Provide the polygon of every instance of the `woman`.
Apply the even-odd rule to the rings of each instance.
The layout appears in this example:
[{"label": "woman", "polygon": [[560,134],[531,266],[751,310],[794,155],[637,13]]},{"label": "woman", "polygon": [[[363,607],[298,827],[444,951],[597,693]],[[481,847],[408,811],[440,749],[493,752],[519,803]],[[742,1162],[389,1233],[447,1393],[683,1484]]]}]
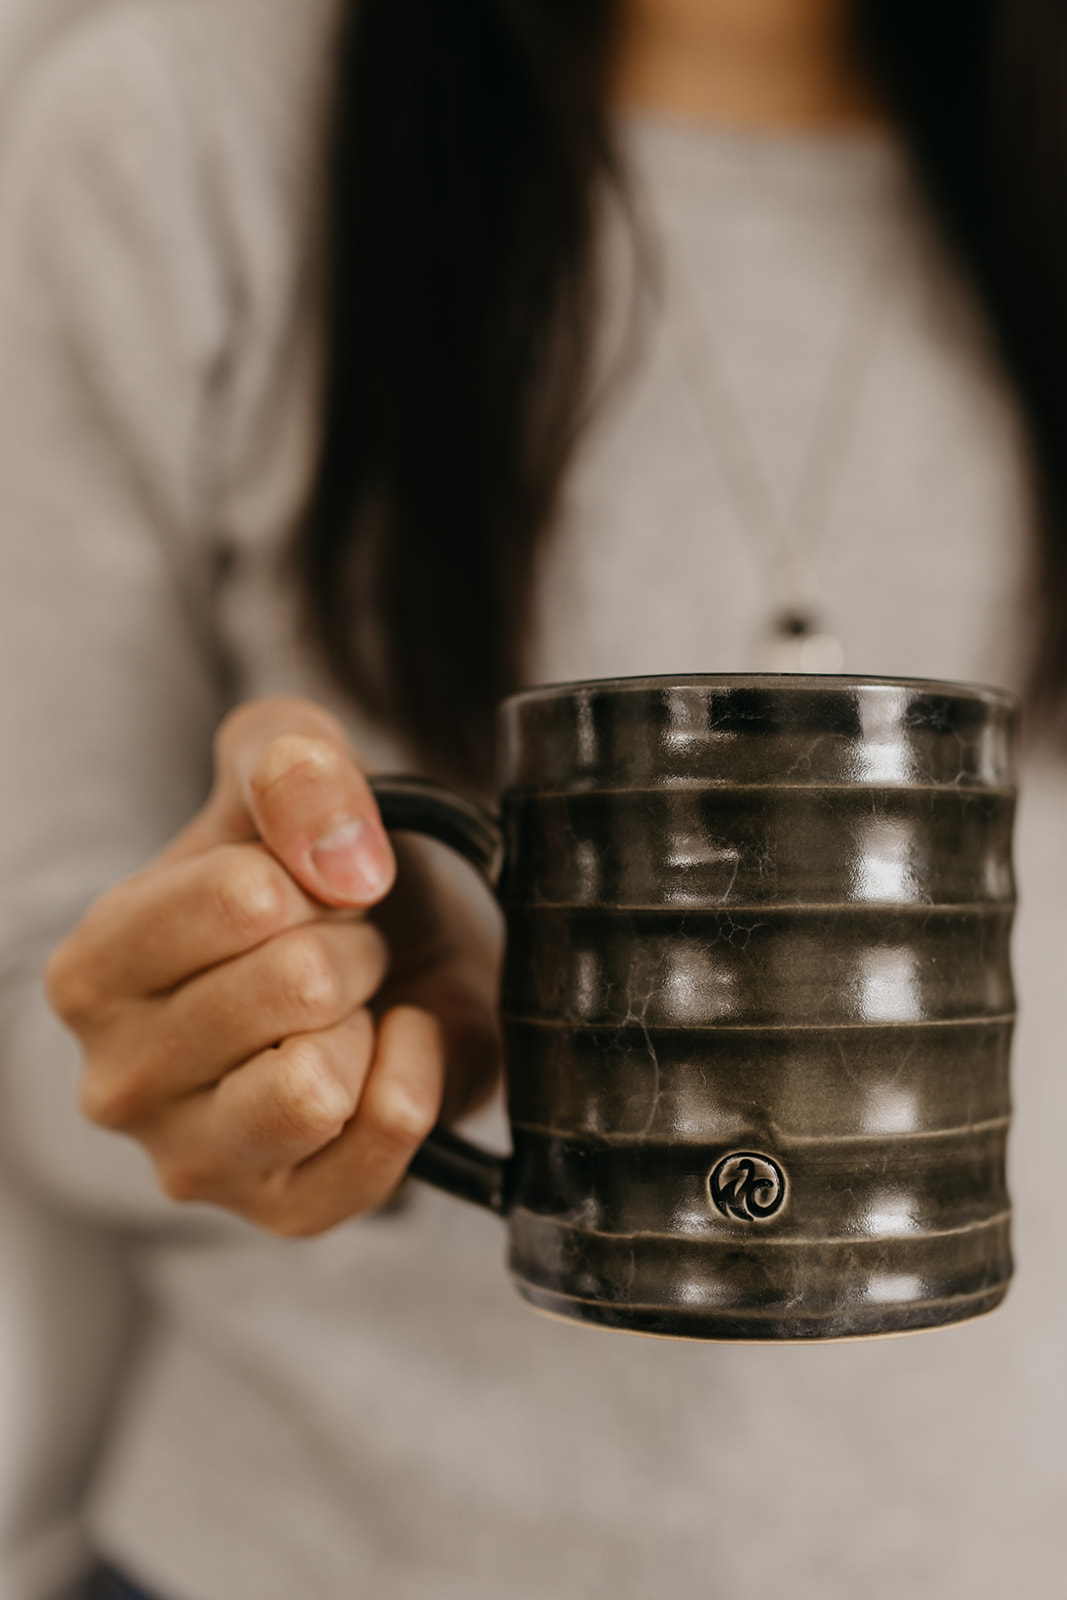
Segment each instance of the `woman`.
[{"label": "woman", "polygon": [[[494,1073],[497,929],[469,885],[427,854],[393,857],[362,774],[417,765],[479,787],[489,769],[491,703],[518,682],[629,673],[844,661],[848,671],[1021,681],[1030,649],[1040,705],[1056,706],[1064,676],[1059,460],[1062,242],[1053,219],[1065,147],[1054,126],[1065,28],[1049,2],[952,6],[940,33],[919,6],[812,0],[533,0],[513,6],[316,0],[165,0],[110,5],[25,93],[3,182],[0,356],[8,782],[4,854],[6,1115],[12,1149],[36,1184],[126,1234],[150,1315],[89,1491],[89,1529],[101,1559],[162,1599],[655,1594],[988,1596],[1058,1571],[1063,1467],[1056,1125],[1063,1093],[1050,1053],[1064,871],[1058,763],[1035,760],[1022,864],[1040,854],[1020,954],[1027,1014],[1015,1178],[1024,1274],[1002,1314],[941,1339],[808,1350],[716,1349],[603,1339],[536,1320],[510,1301],[492,1221],[422,1191],[390,1203],[427,1128],[480,1102]],[[1031,477],[1046,530],[1034,544],[1044,620],[1024,629]],[[333,144],[320,114],[341,66]]]}]

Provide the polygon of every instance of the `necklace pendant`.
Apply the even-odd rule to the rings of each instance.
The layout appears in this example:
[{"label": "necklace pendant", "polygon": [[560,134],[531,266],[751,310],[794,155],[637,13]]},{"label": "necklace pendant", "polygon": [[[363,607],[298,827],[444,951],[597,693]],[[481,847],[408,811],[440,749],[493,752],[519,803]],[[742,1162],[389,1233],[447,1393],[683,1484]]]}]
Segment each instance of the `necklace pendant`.
[{"label": "necklace pendant", "polygon": [[778,612],[760,640],[757,652],[757,664],[760,671],[790,674],[836,674],[841,672],[844,664],[844,652],[839,640],[822,629],[813,613],[799,608],[791,608]]}]

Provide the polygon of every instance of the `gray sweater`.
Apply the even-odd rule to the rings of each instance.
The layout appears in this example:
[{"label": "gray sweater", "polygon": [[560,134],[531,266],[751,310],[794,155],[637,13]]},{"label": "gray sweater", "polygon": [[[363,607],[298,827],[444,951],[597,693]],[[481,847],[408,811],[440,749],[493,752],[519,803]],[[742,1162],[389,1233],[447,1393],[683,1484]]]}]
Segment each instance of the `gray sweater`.
[{"label": "gray sweater", "polygon": [[[208,780],[211,734],[235,682],[241,696],[283,688],[332,701],[375,766],[409,764],[409,752],[329,691],[303,645],[281,561],[307,486],[316,430],[319,172],[334,0],[120,0],[93,17],[35,73],[14,113],[0,174],[0,795],[0,946],[3,1162],[24,1186],[116,1245],[148,1310],[93,1470],[86,1518],[97,1547],[170,1600],[641,1600],[668,1593],[729,1600],[982,1600],[1063,1583],[1067,1400],[1061,1361],[1067,1320],[1060,1144],[1067,1099],[1058,1043],[1067,858],[1063,771],[1048,758],[1031,759],[1018,853],[1025,904],[1016,949],[1022,1005],[1013,1168],[1020,1278],[1004,1309],[985,1322],[915,1339],[807,1349],[691,1346],[591,1332],[535,1318],[511,1294],[495,1220],[420,1189],[398,1213],[348,1224],[317,1241],[277,1242],[225,1215],[161,1199],[139,1149],[80,1123],[74,1104],[78,1051],[43,1004],[41,959],[96,893],[145,861],[196,808]],[[817,477],[820,514],[807,542],[827,620],[852,671],[1017,682],[1028,559],[1027,485],[1019,425],[968,297],[944,261],[889,140],[739,136],[634,119],[622,130],[660,260],[636,358],[607,390],[539,575],[533,679],[748,669],[771,607],[775,544],[803,483]],[[624,244],[607,228],[606,367],[632,278]],[[72,1353],[94,1312],[91,1281],[66,1313]],[[766,495],[738,489],[737,455],[752,448]],[[829,464],[813,471],[816,422],[830,415]]]}]

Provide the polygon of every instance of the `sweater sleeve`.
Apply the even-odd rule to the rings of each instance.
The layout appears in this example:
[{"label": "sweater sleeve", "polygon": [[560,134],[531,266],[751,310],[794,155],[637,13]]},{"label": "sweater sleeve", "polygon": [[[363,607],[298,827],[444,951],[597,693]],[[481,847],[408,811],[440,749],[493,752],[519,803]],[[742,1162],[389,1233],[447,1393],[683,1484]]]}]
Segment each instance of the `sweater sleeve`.
[{"label": "sweater sleeve", "polygon": [[85,1212],[137,1224],[185,1215],[158,1194],[147,1159],[136,1145],[85,1125],[76,1109],[78,1046],[46,1008],[41,981],[42,960],[98,893],[145,862],[196,809],[207,787],[212,733],[225,707],[211,612],[217,561],[211,529],[230,333],[225,244],[216,221],[210,164],[149,28],[127,7],[122,28],[87,27],[47,62],[24,92],[5,134],[0,181],[0,858],[0,1144],[3,1157],[56,1197]]}]

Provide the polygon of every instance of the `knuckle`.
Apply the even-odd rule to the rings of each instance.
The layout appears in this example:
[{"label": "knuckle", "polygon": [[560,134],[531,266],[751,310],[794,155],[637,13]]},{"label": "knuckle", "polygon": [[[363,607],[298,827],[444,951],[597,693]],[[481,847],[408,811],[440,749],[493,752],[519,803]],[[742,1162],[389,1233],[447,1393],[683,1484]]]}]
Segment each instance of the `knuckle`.
[{"label": "knuckle", "polygon": [[281,931],[286,922],[289,898],[284,869],[265,851],[257,846],[237,846],[230,852],[215,887],[218,906],[225,923],[240,935],[259,942]]},{"label": "knuckle", "polygon": [[343,985],[332,954],[321,934],[316,929],[308,929],[289,942],[285,952],[283,981],[289,1008],[309,1031],[332,1024],[339,1017],[343,1004]]},{"label": "knuckle", "polygon": [[280,1238],[296,1240],[318,1236],[335,1226],[343,1219],[343,1214],[335,1208],[327,1208],[320,1197],[296,1196],[286,1182],[281,1185],[270,1183],[262,1190],[247,1213],[249,1220],[266,1231]]},{"label": "knuckle", "polygon": [[283,725],[320,728],[336,737],[343,737],[342,725],[334,715],[316,701],[297,694],[280,692],[256,696],[241,702],[228,711],[219,724],[216,740],[225,742],[249,732],[256,734],[266,725],[277,727]]},{"label": "knuckle", "polygon": [[241,734],[257,713],[258,705],[257,701],[245,701],[230,709],[219,723],[215,737],[217,745],[225,747]]},{"label": "knuckle", "polygon": [[261,800],[266,799],[280,782],[296,777],[318,783],[329,782],[341,776],[345,761],[338,747],[324,734],[285,733],[274,736],[266,745],[251,776],[252,789]]},{"label": "knuckle", "polygon": [[337,1136],[354,1111],[354,1098],[331,1070],[324,1048],[313,1040],[293,1040],[280,1054],[275,1084],[275,1095],[279,1115],[286,1129],[300,1136],[321,1137],[324,1141]]},{"label": "knuckle", "polygon": [[214,1198],[215,1192],[214,1176],[203,1166],[187,1159],[156,1160],[156,1177],[160,1188],[168,1199],[182,1204],[208,1201]]},{"label": "knuckle", "polygon": [[114,1131],[121,1131],[130,1127],[137,1121],[144,1108],[142,1085],[127,1074],[111,1071],[90,1065],[86,1069],[79,1084],[78,1099],[79,1109],[83,1117],[92,1124]]},{"label": "knuckle", "polygon": [[280,1207],[271,1208],[263,1224],[269,1231],[284,1239],[296,1240],[316,1237],[328,1231],[339,1219],[321,1216],[303,1208]]},{"label": "knuckle", "polygon": [[269,713],[272,703],[269,697],[261,697],[240,703],[227,712],[220,722],[216,731],[214,743],[217,763],[221,765],[226,763],[249,736],[253,736],[265,713]]},{"label": "knuckle", "polygon": [[104,999],[97,972],[74,939],[68,939],[52,953],[45,967],[45,989],[50,1006],[63,1022],[74,1029],[89,1025],[103,1009]]},{"label": "knuckle", "polygon": [[382,1095],[375,1111],[375,1131],[379,1142],[390,1155],[406,1157],[425,1139],[434,1126],[439,1108],[439,1097],[427,1086],[406,1085],[402,1088],[394,1085],[387,1095]]}]

